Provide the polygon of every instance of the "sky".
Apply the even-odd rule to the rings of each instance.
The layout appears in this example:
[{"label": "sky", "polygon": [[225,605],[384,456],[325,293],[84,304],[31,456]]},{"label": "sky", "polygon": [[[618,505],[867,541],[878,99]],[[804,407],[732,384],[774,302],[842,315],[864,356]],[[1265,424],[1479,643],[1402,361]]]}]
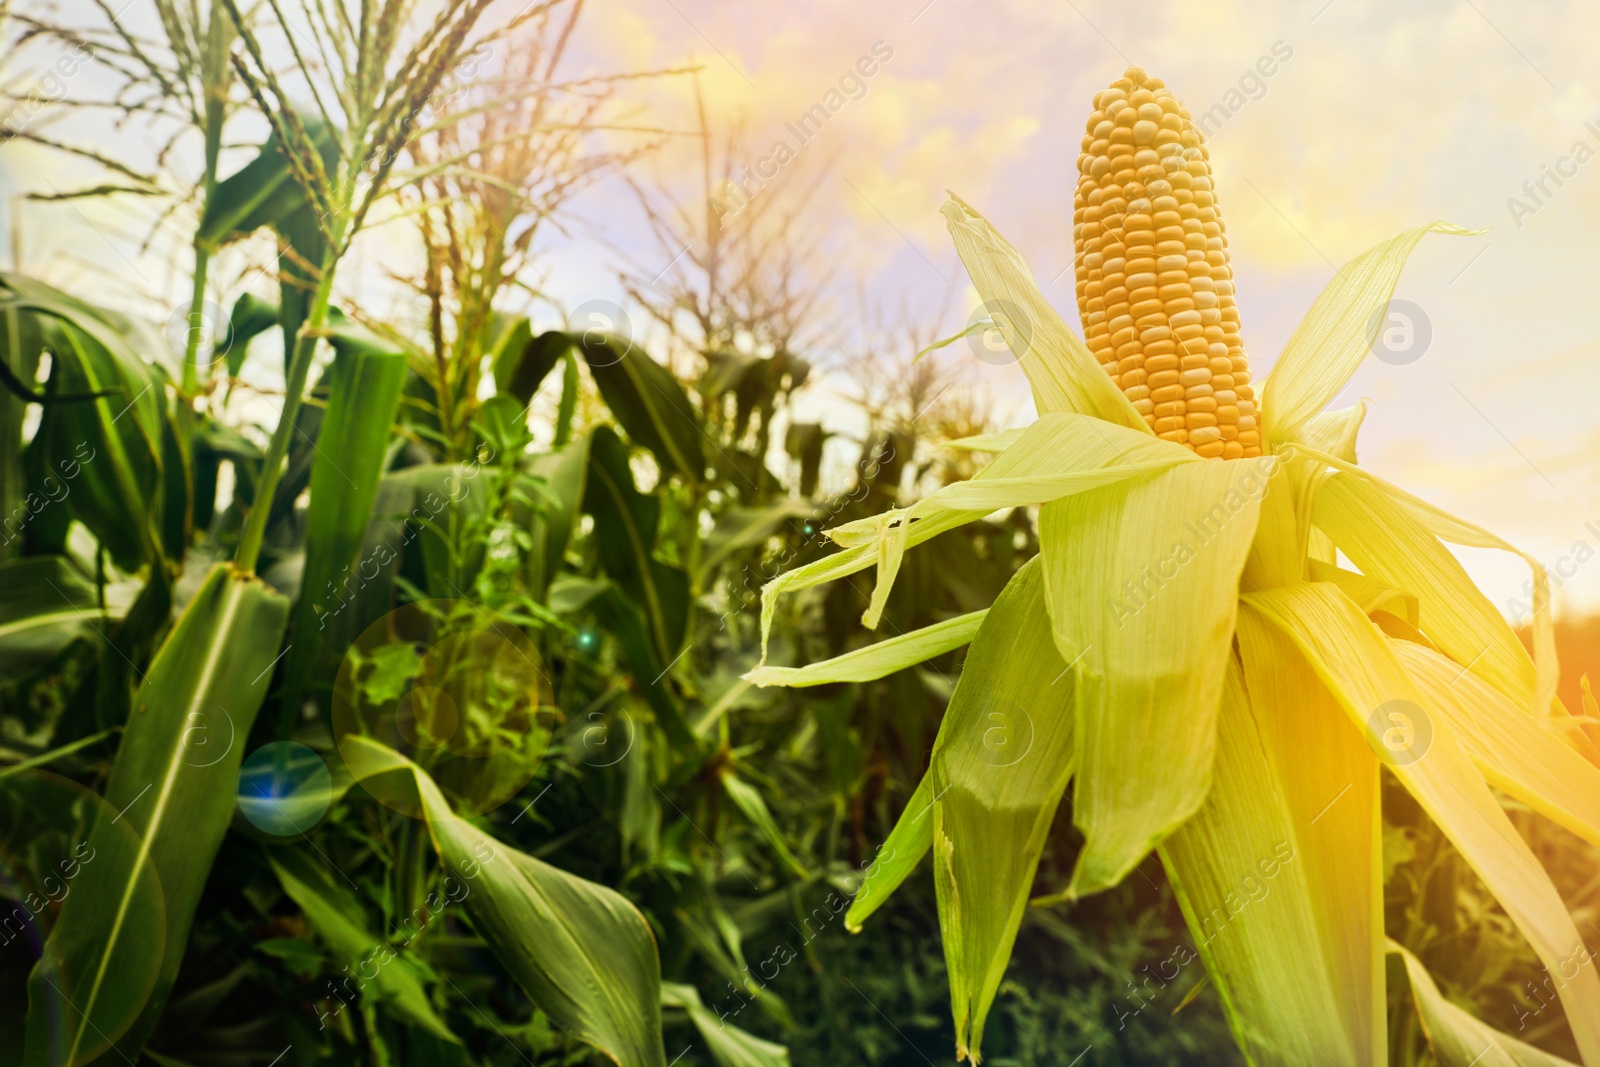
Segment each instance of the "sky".
[{"label": "sky", "polygon": [[[1363,465],[1447,510],[1492,529],[1553,568],[1558,609],[1600,611],[1600,331],[1589,295],[1600,287],[1600,80],[1600,7],[1568,0],[1529,5],[1496,0],[1151,3],[994,0],[794,0],[786,4],[691,0],[589,0],[567,61],[573,74],[697,67],[698,74],[631,83],[623,100],[631,114],[667,130],[693,127],[696,83],[714,128],[741,127],[751,167],[772,172],[777,141],[791,149],[764,197],[815,179],[806,228],[823,239],[835,273],[832,315],[861,316],[862,300],[893,309],[925,334],[955,331],[979,303],[950,245],[938,208],[949,189],[973,205],[1016,245],[1065,319],[1075,326],[1070,202],[1080,138],[1093,95],[1134,63],[1162,78],[1193,112],[1218,116],[1208,139],[1233,258],[1244,338],[1258,382],[1337,267],[1393,232],[1438,219],[1489,231],[1477,237],[1428,236],[1411,259],[1395,296],[1412,329],[1401,356],[1368,360],[1336,403],[1370,402],[1359,450]],[[87,278],[111,296],[156,291],[177,302],[185,263],[175,250],[137,249],[146,216],[117,206],[17,205],[17,193],[90,173],[77,165],[15,143],[0,154],[0,185],[13,207],[2,227],[6,262],[20,243],[23,268],[68,287]],[[619,256],[638,266],[661,254],[644,240],[628,189],[614,180],[590,189],[574,207],[582,223],[546,249],[550,286],[567,302],[616,297]],[[1509,555],[1467,549],[1459,554],[1498,606],[1520,596],[1527,568]],[[644,171],[670,189],[693,189],[699,150],[689,138],[669,138]],[[970,359],[1016,423],[1033,417],[1018,368],[982,365],[957,346],[946,359]],[[790,126],[816,105],[843,102],[803,145]],[[51,133],[124,143],[88,118],[70,118]],[[400,236],[378,235],[361,269],[406,255]],[[810,403],[822,417],[845,418],[824,379]]]}]

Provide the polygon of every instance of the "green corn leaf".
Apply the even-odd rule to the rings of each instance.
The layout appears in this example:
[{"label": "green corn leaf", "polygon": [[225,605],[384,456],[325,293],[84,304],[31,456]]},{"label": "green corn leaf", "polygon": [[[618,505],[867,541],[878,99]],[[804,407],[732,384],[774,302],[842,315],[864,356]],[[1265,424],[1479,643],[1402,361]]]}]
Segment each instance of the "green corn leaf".
[{"label": "green corn leaf", "polygon": [[[49,390],[59,394],[101,394],[93,401],[49,405],[34,442],[42,474],[69,478],[72,489],[63,502],[68,512],[91,530],[123,569],[131,571],[160,556],[156,511],[160,483],[165,394],[161,376],[143,363],[125,338],[100,312],[50,287],[19,275],[0,273],[0,312],[15,316],[20,326],[0,339],[44,336],[54,356]],[[19,320],[33,318],[35,324],[24,331]],[[18,362],[20,355],[6,352],[6,362]]]},{"label": "green corn leaf", "polygon": [[522,515],[533,541],[526,555],[528,586],[536,598],[543,600],[550,584],[561,570],[568,546],[581,519],[590,462],[590,435],[586,434],[559,450],[533,457],[527,465],[532,474],[543,480],[543,504],[536,509],[529,507]]},{"label": "green corn leaf", "polygon": [[635,486],[626,447],[611,429],[602,426],[592,434],[588,477],[582,506],[595,520],[595,539],[603,568],[640,609],[651,641],[664,666],[676,658],[684,644],[689,612],[689,581],[686,573],[657,559],[654,554],[662,503],[656,495],[640,493]]},{"label": "green corn leaf", "polygon": [[[229,241],[247,236],[264,227],[274,226],[307,204],[305,194],[294,178],[275,134],[269,136],[256,157],[229,177],[219,182],[207,198],[202,219],[196,235],[196,245],[213,252]],[[311,117],[301,117],[300,122],[305,127],[325,164],[331,168],[338,158],[338,146],[335,138],[325,124]]]},{"label": "green corn leaf", "polygon": [[978,631],[988,612],[984,610],[960,616],[860,648],[833,658],[797,668],[766,666],[756,667],[742,677],[759,687],[776,686],[802,687],[845,682],[860,682],[876,680],[967,644]]},{"label": "green corn leaf", "polygon": [[[1464,750],[1449,720],[1409,677],[1386,636],[1334,585],[1307,582],[1297,587],[1246,593],[1243,599],[1292,639],[1353,722],[1366,733],[1373,750],[1384,755],[1393,772],[1481,878],[1552,974],[1570,967],[1575,953],[1588,951],[1547,874],[1517,832]],[[1592,968],[1582,967],[1558,991],[1578,1047],[1586,1063],[1600,1062],[1600,982]],[[1398,745],[1389,740],[1394,730],[1400,730]]]},{"label": "green corn leaf", "polygon": [[284,705],[292,713],[297,710],[319,645],[318,636],[332,607],[329,590],[342,584],[354,567],[368,581],[379,569],[378,559],[358,560],[379,486],[393,419],[407,368],[405,355],[348,326],[332,338],[336,355],[329,371],[330,389],[312,460],[302,591],[295,608],[283,690]]},{"label": "green corn leaf", "polygon": [[1408,256],[1422,237],[1431,232],[1460,235],[1482,234],[1440,221],[1408,230],[1379,243],[1340,269],[1312,306],[1290,338],[1268,376],[1261,392],[1261,410],[1264,420],[1263,441],[1288,442],[1339,393],[1370,350],[1382,326],[1386,308]]},{"label": "green corn leaf", "polygon": [[252,339],[280,323],[280,307],[247,292],[238,298],[233,307],[220,347],[226,362],[227,373],[232,377],[238,376],[248,353],[248,346]]},{"label": "green corn leaf", "polygon": [[785,451],[800,463],[800,476],[798,487],[802,497],[809,498],[816,493],[825,444],[832,435],[826,431],[820,423],[790,423],[785,434]]},{"label": "green corn leaf", "polygon": [[194,413],[180,404],[162,411],[160,444],[161,448],[159,489],[155,504],[155,521],[158,527],[161,550],[166,558],[176,563],[182,561],[194,532],[194,510],[192,448]]},{"label": "green corn leaf", "polygon": [[[1161,853],[1206,972],[1219,991],[1236,1040],[1250,1062],[1263,1065],[1383,1063],[1386,1053],[1381,904],[1381,853],[1377,766],[1362,738],[1292,644],[1246,607],[1237,620],[1243,666],[1231,655],[1222,703],[1213,786],[1200,810],[1161,845]],[[1195,974],[1179,975],[1188,958],[1158,967],[1158,980],[1190,984]]]},{"label": "green corn leaf", "polygon": [[1023,566],[1010,581],[981,625],[950,703],[929,774],[934,790],[933,846],[935,878],[959,1057],[978,1062],[985,1022],[999,988],[1032,889],[1036,868],[1053,818],[1073,771],[1073,676],[1056,649],[1046,605],[1045,568],[1037,559]]},{"label": "green corn leaf", "polygon": [[781,859],[797,877],[804,879],[809,877],[807,870],[793,854],[759,791],[753,786],[730,771],[720,776],[721,783],[730,800],[758,830]]},{"label": "green corn leaf", "polygon": [[530,401],[553,368],[575,346],[572,337],[563,331],[547,331],[536,336],[532,334],[527,317],[521,317],[499,336],[488,352],[497,395],[512,397],[525,407]]},{"label": "green corn leaf", "polygon": [[18,679],[49,662],[74,640],[93,637],[107,620],[101,615],[96,589],[62,556],[38,556],[0,563],[0,676],[8,680]]},{"label": "green corn leaf", "polygon": [[[159,1017],[178,970],[199,899],[234,808],[236,782],[247,739],[265,693],[287,620],[288,603],[258,580],[219,563],[196,593],[141,680],[106,789],[105,800],[115,818],[97,820],[89,843],[114,857],[73,888],[30,979],[25,1064],[34,1067],[64,1063],[114,1042],[125,1059],[134,1060]],[[165,936],[153,947],[147,937],[149,916],[140,908],[141,886],[151,876],[157,878],[165,910]],[[227,727],[233,740],[220,759],[186,744],[188,731],[201,724],[213,735]],[[143,841],[130,856],[119,851],[122,821]]]},{"label": "green corn leaf", "polygon": [[[637,690],[655,714],[658,722],[675,745],[690,749],[696,747],[696,742],[666,676],[670,663],[659,655],[648,628],[642,608],[615,584],[608,581],[590,583],[567,581],[563,593],[563,599],[578,600],[593,613],[600,625],[615,637],[622,648],[634,677]],[[573,598],[581,588],[581,596]]]},{"label": "green corn leaf", "polygon": [[25,499],[28,492],[23,440],[26,406],[24,399],[16,395],[15,385],[32,392],[41,355],[47,346],[42,325],[35,315],[4,306],[0,311],[0,371],[4,371],[6,388],[0,388],[0,561],[21,554],[23,544],[20,534],[26,511]]},{"label": "green corn leaf", "polygon": [[697,990],[692,986],[663,982],[662,987],[662,1007],[685,1010],[719,1067],[788,1067],[790,1062],[788,1049],[781,1045],[758,1038],[739,1028],[728,1024],[704,1005]]},{"label": "green corn leaf", "polygon": [[1068,893],[1083,895],[1117,884],[1157,844],[1198,808],[1209,786],[1219,703],[1232,637],[1239,582],[1275,461],[1265,456],[1258,461],[1184,463],[1142,481],[1121,483],[1045,504],[1040,517],[1040,551],[1057,646],[1078,677],[1077,740],[1078,774],[1074,787],[1074,822],[1087,836]]},{"label": "green corn leaf", "polygon": [[467,887],[461,901],[475,928],[521,988],[561,1028],[623,1067],[666,1067],[661,1034],[659,961],[651,928],[634,906],[614,891],[559,870],[498,841],[456,816],[432,779],[400,755],[366,738],[351,738],[344,748],[358,780],[382,778],[386,789],[401,778],[421,809],[444,868]]},{"label": "green corn leaf", "polygon": [[269,849],[268,858],[284,890],[300,908],[313,930],[337,960],[347,966],[344,973],[355,978],[362,996],[367,996],[366,983],[370,982],[376,997],[402,1018],[451,1043],[460,1042],[436,1012],[429,1000],[418,965],[405,955],[405,947],[394,948],[371,932],[363,907],[350,888],[335,881],[324,865],[293,846]]},{"label": "green corn leaf", "polygon": [[619,337],[590,332],[568,334],[570,345],[584,358],[608,408],[631,439],[653,452],[665,477],[676,473],[692,483],[701,481],[705,466],[702,430],[699,417],[682,386],[673,375],[632,342]]}]

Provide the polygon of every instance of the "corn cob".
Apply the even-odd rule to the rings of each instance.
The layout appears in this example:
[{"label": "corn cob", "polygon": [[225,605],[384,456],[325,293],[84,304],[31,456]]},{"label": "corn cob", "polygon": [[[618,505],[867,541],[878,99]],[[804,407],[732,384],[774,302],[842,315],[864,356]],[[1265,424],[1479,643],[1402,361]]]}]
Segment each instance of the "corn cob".
[{"label": "corn cob", "polygon": [[1088,347],[1159,437],[1185,445],[1206,458],[1245,458],[1260,455],[1260,437],[1247,361],[1241,340],[1226,240],[1213,187],[1208,153],[1186,109],[1159,80],[1134,67],[1096,96],[1082,143],[1074,208],[1077,296]]}]

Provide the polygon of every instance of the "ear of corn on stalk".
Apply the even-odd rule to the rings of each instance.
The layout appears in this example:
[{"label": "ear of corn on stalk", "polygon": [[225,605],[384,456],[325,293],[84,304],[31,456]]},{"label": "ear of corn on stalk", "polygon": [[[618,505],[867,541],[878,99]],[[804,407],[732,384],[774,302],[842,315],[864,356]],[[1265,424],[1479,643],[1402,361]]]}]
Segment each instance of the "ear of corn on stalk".
[{"label": "ear of corn on stalk", "polygon": [[[1444,545],[1515,548],[1364,472],[1353,462],[1362,409],[1323,412],[1361,362],[1409,252],[1427,232],[1470,233],[1443,223],[1420,226],[1379,243],[1340,270],[1290,339],[1254,405],[1208,158],[1181,106],[1159,81],[1134,68],[1097,97],[1083,147],[1075,217],[1082,342],[1041,296],[1021,256],[974,211],[954,198],[943,208],[964,264],[1026,372],[1041,416],[1020,434],[983,443],[999,455],[970,481],[898,510],[829,532],[844,551],[778,577],[763,590],[763,651],[776,597],[876,566],[879,586],[863,623],[873,627],[905,551],[941,531],[1004,507],[1040,505],[1041,610],[1074,689],[1071,754],[1039,751],[995,771],[993,790],[943,789],[937,770],[973,756],[954,702],[936,742],[933,763],[846,919],[854,930],[933,848],[959,1055],[979,1061],[981,1029],[1033,880],[1033,858],[1012,878],[960,859],[993,850],[982,836],[1052,802],[1071,773],[1075,822],[1087,838],[1070,884],[1046,904],[1109,887],[1158,848],[1240,1046],[1254,1064],[1372,1064],[1386,1051],[1378,762],[1386,762],[1492,891],[1552,974],[1584,1064],[1600,1067],[1600,987],[1575,926],[1542,868],[1501,811],[1488,783],[1592,841],[1600,837],[1600,752],[1586,734],[1557,718],[1547,575],[1529,556],[1535,582],[1533,660]],[[1411,958],[1405,960],[1436,1057],[1453,1064],[1460,1049],[1526,1049],[1443,1002]],[[862,654],[785,673],[759,667],[757,684],[865,679]],[[980,671],[1002,628],[1019,622],[997,607],[978,625],[966,671]],[[885,671],[904,665],[912,633],[875,659]],[[1033,837],[1014,830],[1008,848],[1035,857]],[[1362,574],[1334,566],[1340,551]]]},{"label": "ear of corn on stalk", "polygon": [[1134,67],[1096,97],[1083,142],[1074,207],[1078,303],[1089,348],[1155,432],[1206,457],[1248,458],[1260,455],[1260,439],[1246,356],[1242,345],[1225,232],[1216,201],[1208,153],[1188,113],[1161,81]]}]

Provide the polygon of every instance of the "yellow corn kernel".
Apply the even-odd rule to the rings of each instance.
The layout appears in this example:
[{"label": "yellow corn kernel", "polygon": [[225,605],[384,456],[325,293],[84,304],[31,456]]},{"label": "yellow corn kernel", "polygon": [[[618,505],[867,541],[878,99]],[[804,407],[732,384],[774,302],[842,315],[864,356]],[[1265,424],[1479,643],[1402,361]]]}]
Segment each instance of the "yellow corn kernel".
[{"label": "yellow corn kernel", "polygon": [[1186,110],[1160,80],[1133,66],[1096,97],[1082,144],[1073,210],[1078,303],[1091,351],[1158,435],[1212,458],[1246,458],[1260,455],[1258,420],[1239,324],[1225,236],[1213,186],[1208,153]]}]

